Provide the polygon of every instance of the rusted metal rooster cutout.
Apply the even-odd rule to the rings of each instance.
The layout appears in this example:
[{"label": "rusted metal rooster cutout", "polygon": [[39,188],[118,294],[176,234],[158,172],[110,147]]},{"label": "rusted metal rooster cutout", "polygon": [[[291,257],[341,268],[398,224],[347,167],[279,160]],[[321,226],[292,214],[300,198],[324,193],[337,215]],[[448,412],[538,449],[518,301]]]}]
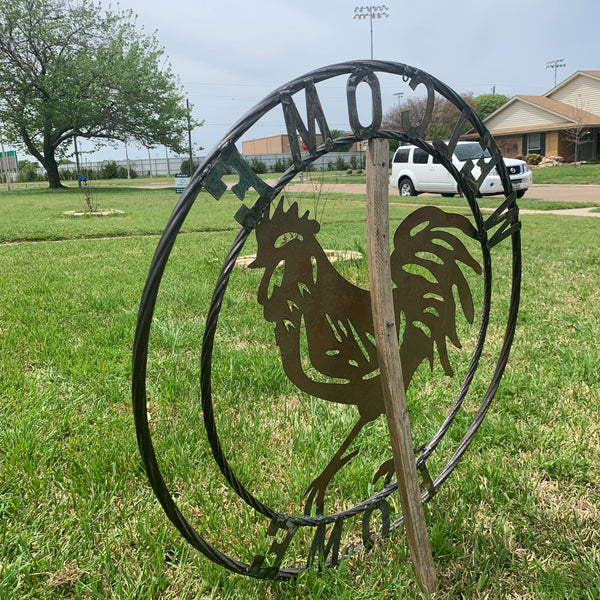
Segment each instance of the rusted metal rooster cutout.
[{"label": "rusted metal rooster cutout", "polygon": [[[305,514],[311,514],[314,505],[317,514],[323,514],[325,491],[333,476],[357,454],[358,449],[344,455],[364,425],[385,413],[373,328],[370,293],[344,279],[331,264],[317,238],[320,225],[306,213],[300,217],[296,202],[286,212],[282,198],[270,218],[268,214],[255,229],[258,247],[256,259],[249,267],[264,269],[257,296],[267,321],[275,323],[275,336],[285,373],[300,390],[324,400],[357,406],[359,419],[321,474],[313,480],[306,493]],[[453,372],[448,356],[446,337],[457,347],[461,348],[456,329],[456,304],[453,292],[455,288],[464,315],[469,323],[473,323],[474,311],[472,295],[459,262],[480,274],[482,268],[451,229],[476,239],[475,228],[465,216],[445,212],[435,207],[423,207],[414,211],[396,229],[391,257],[394,303],[400,337],[399,348],[403,369],[404,384],[407,389],[418,366],[427,359],[433,369],[434,345],[446,375]],[[374,477],[374,482],[383,476],[388,483],[394,474],[393,460],[383,463]],[[302,356],[302,340],[306,340],[308,358]]]}]

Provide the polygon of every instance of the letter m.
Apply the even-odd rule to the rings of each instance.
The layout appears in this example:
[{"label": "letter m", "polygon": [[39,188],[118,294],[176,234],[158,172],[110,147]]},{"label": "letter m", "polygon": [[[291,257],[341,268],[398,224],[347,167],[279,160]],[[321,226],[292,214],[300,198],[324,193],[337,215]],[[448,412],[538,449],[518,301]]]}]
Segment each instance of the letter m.
[{"label": "letter m", "polygon": [[303,165],[299,140],[301,138],[310,155],[314,155],[317,147],[316,128],[315,123],[317,123],[323,138],[324,143],[328,146],[332,144],[331,134],[313,81],[309,80],[305,87],[305,93],[307,113],[307,126],[303,121],[290,93],[286,91],[282,92],[280,96],[289,141],[290,149],[295,167],[300,169]]}]

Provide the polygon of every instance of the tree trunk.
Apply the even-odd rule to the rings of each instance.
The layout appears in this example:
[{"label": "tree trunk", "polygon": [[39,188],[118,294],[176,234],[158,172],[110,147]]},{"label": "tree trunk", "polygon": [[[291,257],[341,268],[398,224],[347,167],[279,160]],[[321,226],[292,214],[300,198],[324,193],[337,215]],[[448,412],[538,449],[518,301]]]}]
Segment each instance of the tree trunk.
[{"label": "tree trunk", "polygon": [[44,167],[47,173],[50,189],[55,189],[64,188],[60,180],[58,165],[55,158],[55,149],[54,147],[48,138],[50,136],[45,136],[44,143]]},{"label": "tree trunk", "polygon": [[49,184],[49,189],[59,189],[64,187],[61,182],[56,161],[47,162],[46,168]]}]

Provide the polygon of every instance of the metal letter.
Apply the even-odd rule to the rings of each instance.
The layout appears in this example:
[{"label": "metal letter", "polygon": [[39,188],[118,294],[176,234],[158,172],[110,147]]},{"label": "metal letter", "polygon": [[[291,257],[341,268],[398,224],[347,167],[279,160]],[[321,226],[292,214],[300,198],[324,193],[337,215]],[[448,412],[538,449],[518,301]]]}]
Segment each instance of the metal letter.
[{"label": "metal letter", "polygon": [[434,104],[434,87],[431,78],[421,73],[417,73],[411,80],[409,85],[414,91],[419,84],[425,85],[427,92],[427,103],[425,113],[420,123],[416,126],[411,124],[410,119],[410,111],[404,111],[401,116],[401,122],[403,130],[409,137],[416,138],[424,138],[431,120]]},{"label": "metal letter", "polygon": [[521,228],[521,223],[519,220],[519,214],[518,207],[516,203],[516,193],[513,191],[485,222],[485,228],[488,230],[498,225],[499,227],[489,240],[487,245],[490,249],[494,246],[513,234]]},{"label": "metal letter", "polygon": [[367,550],[373,546],[373,542],[377,539],[377,536],[372,536],[370,532],[370,523],[374,510],[380,510],[382,517],[382,530],[380,536],[383,537],[388,537],[390,532],[390,508],[388,503],[384,498],[380,502],[370,507],[364,512],[362,520],[362,532],[363,544]]},{"label": "metal letter", "polygon": [[326,148],[331,149],[333,141],[313,80],[308,80],[305,89],[308,128],[304,123],[290,93],[285,91],[280,94],[281,104],[285,120],[290,148],[295,167],[301,168],[303,163],[298,139],[298,135],[301,137],[310,155],[314,155],[317,147],[315,121],[317,122]]},{"label": "metal letter", "polygon": [[222,153],[218,160],[211,168],[205,177],[203,187],[217,200],[219,200],[228,187],[222,182],[222,177],[228,172],[229,168],[233,168],[239,175],[239,182],[233,186],[232,190],[239,199],[243,201],[249,188],[253,188],[260,194],[270,187],[261,179],[254,172],[242,157],[233,143],[230,143]]},{"label": "metal letter", "polygon": [[[272,566],[263,566],[266,558],[264,555],[255,555],[254,559],[248,570],[252,575],[264,578],[272,578],[276,576],[278,572],[284,557],[292,540],[298,529],[297,525],[290,522],[282,523],[273,518],[266,533],[270,536],[274,538],[269,549],[268,554],[275,554],[275,560]],[[280,530],[286,532],[283,541],[278,542],[276,537]]]},{"label": "metal letter", "polygon": [[[350,76],[347,83],[347,95],[349,119],[352,131],[360,138],[368,138],[373,136],[377,133],[381,126],[382,120],[382,106],[381,91],[379,81],[377,77],[373,71],[367,68],[358,68]],[[365,128],[360,122],[358,112],[356,93],[358,85],[364,81],[371,88],[372,104],[372,119],[370,125]]]},{"label": "metal letter", "polygon": [[339,554],[341,538],[343,530],[343,519],[341,518],[336,520],[326,545],[325,546],[326,529],[326,525],[322,524],[318,525],[311,546],[308,556],[307,567],[311,565],[316,556],[322,565],[324,566],[331,551],[331,565],[336,566],[339,561]]},{"label": "metal letter", "polygon": [[468,108],[464,108],[454,128],[451,138],[447,144],[435,134],[433,138],[433,145],[447,160],[451,161],[456,145],[464,131],[465,125],[469,122],[470,114]]}]

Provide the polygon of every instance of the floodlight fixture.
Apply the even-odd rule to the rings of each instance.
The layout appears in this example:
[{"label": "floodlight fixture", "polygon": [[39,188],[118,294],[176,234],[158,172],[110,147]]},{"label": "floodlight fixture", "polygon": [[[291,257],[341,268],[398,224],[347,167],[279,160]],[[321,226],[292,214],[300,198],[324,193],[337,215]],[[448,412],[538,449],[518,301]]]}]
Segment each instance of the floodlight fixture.
[{"label": "floodlight fixture", "polygon": [[354,19],[369,19],[370,25],[370,29],[371,59],[373,59],[373,19],[389,18],[389,8],[385,5],[369,5],[367,6],[357,6],[354,10]]}]

